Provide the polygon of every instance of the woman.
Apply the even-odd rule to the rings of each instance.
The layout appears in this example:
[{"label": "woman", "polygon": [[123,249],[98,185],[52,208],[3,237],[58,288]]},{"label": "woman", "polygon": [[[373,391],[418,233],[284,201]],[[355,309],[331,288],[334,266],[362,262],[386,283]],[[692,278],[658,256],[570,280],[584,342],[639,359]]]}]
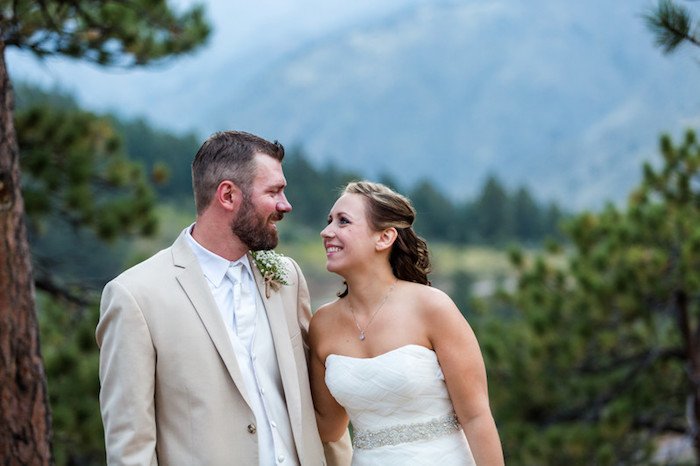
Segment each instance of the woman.
[{"label": "woman", "polygon": [[321,307],[312,318],[310,329],[311,358],[310,377],[319,430],[323,441],[334,441],[341,437],[351,419],[353,427],[353,466],[370,465],[502,465],[504,461],[497,431],[489,406],[485,367],[475,335],[450,298],[442,292],[429,286],[427,275],[429,268],[427,245],[412,229],[415,211],[409,200],[380,184],[365,182],[349,183],[329,214],[328,225],[321,233],[327,256],[327,269],[343,277],[347,287],[337,300]]}]

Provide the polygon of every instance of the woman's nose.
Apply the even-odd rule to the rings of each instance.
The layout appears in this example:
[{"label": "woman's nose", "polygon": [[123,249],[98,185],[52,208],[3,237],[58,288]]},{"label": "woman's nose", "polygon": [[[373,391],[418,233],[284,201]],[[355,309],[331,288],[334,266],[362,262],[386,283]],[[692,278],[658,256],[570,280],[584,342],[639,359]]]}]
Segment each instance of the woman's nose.
[{"label": "woman's nose", "polygon": [[320,235],[322,238],[326,238],[331,236],[331,224],[328,224],[322,231],[321,229]]}]

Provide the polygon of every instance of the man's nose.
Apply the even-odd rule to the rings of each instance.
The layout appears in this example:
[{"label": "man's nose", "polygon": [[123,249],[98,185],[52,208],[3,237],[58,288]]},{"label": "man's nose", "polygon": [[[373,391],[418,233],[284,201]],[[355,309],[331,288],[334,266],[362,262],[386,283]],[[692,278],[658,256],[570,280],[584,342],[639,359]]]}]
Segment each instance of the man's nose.
[{"label": "man's nose", "polygon": [[282,194],[281,199],[277,202],[276,207],[277,211],[282,212],[289,212],[292,210],[292,206],[289,202],[284,194]]}]

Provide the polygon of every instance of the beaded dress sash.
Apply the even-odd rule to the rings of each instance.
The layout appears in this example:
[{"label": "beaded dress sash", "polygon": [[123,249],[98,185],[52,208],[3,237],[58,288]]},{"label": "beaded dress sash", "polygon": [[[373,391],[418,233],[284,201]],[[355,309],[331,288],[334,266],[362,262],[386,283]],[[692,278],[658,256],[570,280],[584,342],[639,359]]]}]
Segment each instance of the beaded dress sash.
[{"label": "beaded dress sash", "polygon": [[453,414],[431,420],[426,422],[397,425],[377,430],[365,430],[353,432],[353,447],[360,449],[371,449],[424,440],[432,440],[441,436],[450,434],[461,430],[461,426],[458,421],[457,416]]}]

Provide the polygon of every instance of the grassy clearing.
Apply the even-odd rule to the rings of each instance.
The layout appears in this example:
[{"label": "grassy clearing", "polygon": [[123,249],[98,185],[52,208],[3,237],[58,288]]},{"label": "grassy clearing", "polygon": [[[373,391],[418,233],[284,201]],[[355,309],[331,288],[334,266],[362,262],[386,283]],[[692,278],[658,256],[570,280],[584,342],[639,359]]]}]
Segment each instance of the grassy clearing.
[{"label": "grassy clearing", "polygon": [[459,271],[468,273],[478,278],[492,278],[500,276],[509,275],[512,271],[506,250],[482,246],[443,244],[430,245],[431,258],[435,275],[451,275]]}]

